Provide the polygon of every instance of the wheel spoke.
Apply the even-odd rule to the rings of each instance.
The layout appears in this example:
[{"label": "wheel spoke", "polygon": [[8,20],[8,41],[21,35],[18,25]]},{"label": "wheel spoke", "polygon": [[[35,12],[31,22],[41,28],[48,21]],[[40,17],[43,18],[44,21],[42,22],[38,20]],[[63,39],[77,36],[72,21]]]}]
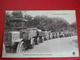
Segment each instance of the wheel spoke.
[{"label": "wheel spoke", "polygon": [[[21,52],[25,51],[25,49],[24,42],[20,42],[18,45],[17,49],[17,53],[21,53]],[[27,46],[26,45],[26,47],[27,47]]]}]

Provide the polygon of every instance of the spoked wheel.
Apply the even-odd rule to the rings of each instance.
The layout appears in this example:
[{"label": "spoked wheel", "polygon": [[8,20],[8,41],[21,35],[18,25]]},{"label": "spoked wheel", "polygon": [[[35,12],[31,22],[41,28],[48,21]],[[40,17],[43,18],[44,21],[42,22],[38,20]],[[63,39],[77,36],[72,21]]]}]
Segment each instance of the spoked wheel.
[{"label": "spoked wheel", "polygon": [[35,42],[34,43],[34,38],[31,38],[32,44],[30,45],[30,49],[34,48]]},{"label": "spoked wheel", "polygon": [[39,38],[40,43],[41,43],[45,40],[44,39],[41,35]]},{"label": "spoked wheel", "polygon": [[6,54],[6,49],[4,43],[3,44],[3,54]]},{"label": "spoked wheel", "polygon": [[38,45],[40,41],[39,42],[39,38],[38,36],[36,44]]},{"label": "spoked wheel", "polygon": [[19,43],[17,47],[17,51],[15,52],[20,53],[24,51],[25,51],[24,41],[23,43],[23,41]]},{"label": "spoked wheel", "polygon": [[44,37],[42,37],[42,42],[44,42]]}]

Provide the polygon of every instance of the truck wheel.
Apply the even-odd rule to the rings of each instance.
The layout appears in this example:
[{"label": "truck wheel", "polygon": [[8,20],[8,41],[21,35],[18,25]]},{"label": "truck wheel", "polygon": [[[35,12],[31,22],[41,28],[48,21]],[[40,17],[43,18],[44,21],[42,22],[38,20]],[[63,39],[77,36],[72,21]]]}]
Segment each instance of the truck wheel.
[{"label": "truck wheel", "polygon": [[47,40],[45,36],[44,39],[45,42]]},{"label": "truck wheel", "polygon": [[[35,42],[33,41],[29,48],[32,49],[34,48]],[[33,40],[34,40],[34,39],[33,38]]]},{"label": "truck wheel", "polygon": [[39,39],[40,43],[44,42],[43,41],[42,36],[40,36]]},{"label": "truck wheel", "polygon": [[30,49],[33,49],[35,44],[34,42],[31,46],[30,44]]},{"label": "truck wheel", "polygon": [[3,54],[6,54],[6,49],[4,43],[3,44]]},{"label": "truck wheel", "polygon": [[38,36],[36,43],[38,45],[40,41],[39,42],[39,38]]},{"label": "truck wheel", "polygon": [[23,41],[19,43],[18,42],[17,51],[15,52],[20,53],[22,52],[25,51],[24,42]]},{"label": "truck wheel", "polygon": [[44,42],[44,37],[42,37],[42,42]]}]

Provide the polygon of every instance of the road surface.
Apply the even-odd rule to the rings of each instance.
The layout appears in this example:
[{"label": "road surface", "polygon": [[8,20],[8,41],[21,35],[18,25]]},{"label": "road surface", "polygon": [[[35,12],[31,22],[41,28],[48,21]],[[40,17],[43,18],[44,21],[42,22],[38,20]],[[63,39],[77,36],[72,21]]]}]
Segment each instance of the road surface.
[{"label": "road surface", "polygon": [[78,40],[77,37],[78,36],[71,36],[73,37],[62,38],[58,38],[45,41],[44,42],[39,44],[40,45],[35,45],[34,49],[29,49],[23,53],[43,53],[41,54],[45,53],[43,54],[48,53],[50,53],[54,55],[55,56],[64,56],[62,55],[66,56],[69,55],[73,56],[74,54],[74,56],[78,55],[78,46],[77,42],[74,42]]},{"label": "road surface", "polygon": [[[33,49],[29,49],[24,52],[23,52],[16,56],[17,55],[13,55],[11,53],[11,55],[9,54],[8,56],[11,56],[12,55],[12,57],[14,56],[17,57],[76,57],[80,54],[78,54],[78,50],[77,39],[78,41],[77,36],[71,36],[73,37],[59,38],[53,39],[45,41],[44,42],[39,44],[40,45],[35,45]],[[19,55],[20,55],[21,56],[19,56]]]}]

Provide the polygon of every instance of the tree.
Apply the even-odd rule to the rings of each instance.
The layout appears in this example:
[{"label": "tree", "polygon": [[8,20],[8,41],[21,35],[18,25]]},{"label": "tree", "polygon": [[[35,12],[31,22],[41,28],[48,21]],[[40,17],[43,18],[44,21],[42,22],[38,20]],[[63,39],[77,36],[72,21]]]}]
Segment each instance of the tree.
[{"label": "tree", "polygon": [[11,29],[11,23],[9,21],[10,18],[12,18],[12,15],[8,12],[6,12],[5,19],[5,31],[10,31]]},{"label": "tree", "polygon": [[34,19],[29,21],[28,23],[29,27],[36,27],[40,29],[45,31],[46,30],[51,31],[49,30],[54,31],[59,31],[68,30],[70,26],[70,25],[65,19],[61,18],[50,18],[46,16],[37,16],[35,17],[34,18]]},{"label": "tree", "polygon": [[13,11],[12,14],[14,18],[23,18],[23,13],[20,11]]},{"label": "tree", "polygon": [[74,22],[70,25],[72,29],[70,30],[72,31],[76,31],[76,22]]},{"label": "tree", "polygon": [[75,22],[71,24],[71,27],[75,29],[76,29],[76,22]]},{"label": "tree", "polygon": [[70,25],[65,19],[61,18],[55,18],[53,19],[57,21],[56,24],[57,24],[56,29],[60,31],[66,30],[70,30],[68,29],[70,26]]},{"label": "tree", "polygon": [[5,26],[9,26],[10,25],[9,20],[11,18],[11,14],[8,13],[10,12],[6,12],[5,19],[6,17],[5,22]]},{"label": "tree", "polygon": [[6,12],[6,16],[5,14],[6,19],[7,19],[11,18],[11,14],[10,16],[9,12]]},{"label": "tree", "polygon": [[24,19],[29,20],[27,21],[32,20],[32,16],[28,15],[24,15]]},{"label": "tree", "polygon": [[46,25],[45,24],[46,20],[48,19],[47,16],[36,16],[34,19],[34,23],[36,27],[42,30],[47,30],[48,29]]}]

